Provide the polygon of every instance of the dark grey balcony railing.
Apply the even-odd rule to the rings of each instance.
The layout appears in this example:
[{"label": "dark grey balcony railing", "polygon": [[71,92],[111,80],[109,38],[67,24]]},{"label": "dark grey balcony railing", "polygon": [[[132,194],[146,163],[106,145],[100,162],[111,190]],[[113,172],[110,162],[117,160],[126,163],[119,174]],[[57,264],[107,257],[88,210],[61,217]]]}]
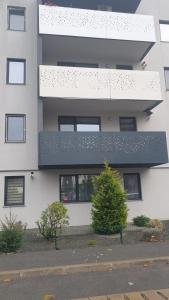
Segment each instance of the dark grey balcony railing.
[{"label": "dark grey balcony railing", "polygon": [[112,165],[116,167],[149,167],[164,164],[168,162],[168,156],[166,138],[165,132],[98,132],[41,132],[39,139],[39,168],[55,168],[78,167],[82,166],[87,167],[102,166],[104,161],[107,160]]}]

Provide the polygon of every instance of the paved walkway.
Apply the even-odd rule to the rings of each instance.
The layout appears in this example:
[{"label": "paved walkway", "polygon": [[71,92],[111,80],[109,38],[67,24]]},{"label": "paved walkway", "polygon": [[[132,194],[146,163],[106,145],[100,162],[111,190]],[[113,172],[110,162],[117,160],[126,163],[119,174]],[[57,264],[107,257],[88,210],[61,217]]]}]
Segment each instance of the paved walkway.
[{"label": "paved walkway", "polygon": [[12,254],[5,255],[5,254],[0,255],[0,272],[10,270],[30,269],[31,268],[61,266],[77,264],[91,263],[96,262],[115,261],[137,259],[148,258],[152,258],[164,256],[169,256],[169,242],[162,242],[160,243],[142,243],[130,245],[115,245],[112,247],[92,247],[74,250],[58,250],[60,251],[53,250],[37,252],[32,252]]},{"label": "paved walkway", "polygon": [[[92,297],[77,299],[73,299],[76,300],[127,300],[125,299],[132,300],[144,300],[142,299],[151,300],[160,300],[169,299],[169,289],[162,289],[164,290],[159,290],[157,291],[153,290],[140,292],[128,293],[122,294],[96,297]],[[50,298],[50,296],[47,298],[43,300],[51,300],[55,299],[55,298],[51,296]]]}]

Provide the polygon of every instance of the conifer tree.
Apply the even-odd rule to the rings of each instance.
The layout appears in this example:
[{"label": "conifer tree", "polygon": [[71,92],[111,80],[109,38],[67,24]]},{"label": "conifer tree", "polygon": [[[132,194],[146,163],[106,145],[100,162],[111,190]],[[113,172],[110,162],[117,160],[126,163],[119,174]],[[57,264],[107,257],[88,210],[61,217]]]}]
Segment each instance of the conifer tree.
[{"label": "conifer tree", "polygon": [[120,177],[118,172],[114,170],[109,166],[107,162],[105,162],[104,170],[102,171],[100,175],[95,177],[93,181],[94,192],[92,198],[92,225],[96,233],[103,234],[111,234],[119,232],[126,226],[127,216],[127,206],[125,202],[127,195],[122,186]]}]

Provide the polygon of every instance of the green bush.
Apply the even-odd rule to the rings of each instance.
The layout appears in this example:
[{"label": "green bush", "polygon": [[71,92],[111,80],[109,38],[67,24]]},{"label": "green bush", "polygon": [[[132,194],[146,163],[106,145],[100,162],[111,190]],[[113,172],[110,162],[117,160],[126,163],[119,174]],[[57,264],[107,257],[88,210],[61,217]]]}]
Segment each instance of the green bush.
[{"label": "green bush", "polygon": [[40,234],[47,240],[54,239],[58,236],[59,232],[62,228],[64,226],[68,225],[68,219],[67,210],[65,206],[61,203],[57,202],[55,202],[53,203],[47,207],[47,209],[43,211],[40,218],[37,222]]},{"label": "green bush", "polygon": [[126,225],[127,215],[127,207],[125,203],[127,196],[122,186],[120,177],[117,171],[112,170],[108,165],[106,161],[104,169],[101,174],[93,179],[94,192],[92,198],[92,225],[96,233],[103,234],[111,234],[120,232]]},{"label": "green bush", "polygon": [[150,220],[151,219],[144,215],[140,215],[142,216],[138,216],[133,219],[133,224],[136,226],[141,227],[145,227],[149,224]]},{"label": "green bush", "polygon": [[11,213],[10,212],[10,217],[5,217],[5,222],[1,221],[1,226],[2,228],[0,232],[0,252],[8,253],[13,252],[15,252],[21,248],[23,240],[24,233],[26,228],[26,225],[24,225],[20,222],[18,222],[16,216],[11,215]]}]

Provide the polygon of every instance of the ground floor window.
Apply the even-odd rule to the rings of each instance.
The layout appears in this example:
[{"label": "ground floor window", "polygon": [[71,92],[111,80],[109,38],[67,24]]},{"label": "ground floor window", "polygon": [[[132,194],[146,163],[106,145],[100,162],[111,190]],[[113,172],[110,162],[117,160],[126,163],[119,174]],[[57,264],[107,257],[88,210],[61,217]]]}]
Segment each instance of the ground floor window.
[{"label": "ground floor window", "polygon": [[142,196],[141,195],[141,185],[140,174],[138,173],[125,173],[127,174],[123,174],[124,182],[124,187],[127,192],[128,198],[128,200],[141,200]]},{"label": "ground floor window", "polygon": [[25,183],[25,179],[22,175],[22,177],[18,177],[12,176],[14,177],[5,177],[5,194],[4,205],[7,206],[13,206],[24,205],[24,195]]},{"label": "ground floor window", "polygon": [[87,202],[91,201],[91,197],[93,192],[93,187],[92,180],[95,175],[62,175],[64,176],[60,176],[60,197],[61,201],[65,203],[76,202]]}]

